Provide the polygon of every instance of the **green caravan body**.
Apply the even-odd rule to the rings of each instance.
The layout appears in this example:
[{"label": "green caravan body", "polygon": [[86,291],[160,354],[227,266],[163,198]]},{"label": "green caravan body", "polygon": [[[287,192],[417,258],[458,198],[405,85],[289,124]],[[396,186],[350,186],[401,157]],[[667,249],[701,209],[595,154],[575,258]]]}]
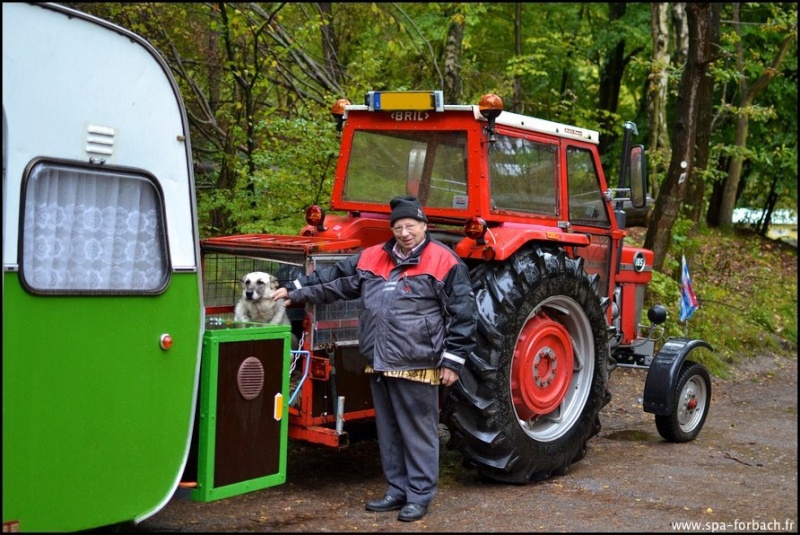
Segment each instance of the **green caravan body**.
[{"label": "green caravan body", "polygon": [[2,201],[3,247],[3,388],[3,531],[75,531],[145,519],[159,511],[175,493],[189,456],[197,396],[204,320],[196,212],[188,125],[178,88],[165,62],[148,42],[121,28],[59,5],[2,3],[3,196]]}]

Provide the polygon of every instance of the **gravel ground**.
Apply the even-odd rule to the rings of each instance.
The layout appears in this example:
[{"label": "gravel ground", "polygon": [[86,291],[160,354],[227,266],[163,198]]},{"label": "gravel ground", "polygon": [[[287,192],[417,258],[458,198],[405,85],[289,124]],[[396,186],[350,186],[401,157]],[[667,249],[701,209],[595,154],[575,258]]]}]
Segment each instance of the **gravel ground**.
[{"label": "gravel ground", "polygon": [[618,532],[731,531],[797,531],[797,360],[763,355],[747,359],[728,380],[714,379],[711,408],[705,426],[695,441],[683,444],[665,443],[657,433],[652,415],[642,412],[641,399],[646,370],[617,369],[611,375],[609,386],[614,399],[601,412],[602,431],[589,442],[588,454],[564,476],[529,485],[508,485],[484,481],[471,469],[463,467],[458,453],[442,448],[440,488],[427,516],[420,522],[410,523],[397,522],[396,513],[374,513],[364,510],[364,501],[380,496],[385,489],[374,439],[357,442],[342,450],[290,443],[286,484],[214,502],[192,502],[181,489],[160,512],[137,525],[120,526],[120,531],[141,532],[277,531],[282,532],[514,532],[599,531]]}]

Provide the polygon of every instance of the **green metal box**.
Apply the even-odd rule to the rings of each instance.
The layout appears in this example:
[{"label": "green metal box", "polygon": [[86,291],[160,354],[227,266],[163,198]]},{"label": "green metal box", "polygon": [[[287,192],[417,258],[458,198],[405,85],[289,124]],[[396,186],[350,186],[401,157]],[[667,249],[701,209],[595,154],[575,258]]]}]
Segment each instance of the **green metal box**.
[{"label": "green metal box", "polygon": [[288,406],[289,368],[291,361],[291,335],[289,326],[228,322],[207,324],[203,342],[199,409],[197,423],[197,486],[191,492],[191,499],[198,501],[212,501],[285,483],[288,433]]}]

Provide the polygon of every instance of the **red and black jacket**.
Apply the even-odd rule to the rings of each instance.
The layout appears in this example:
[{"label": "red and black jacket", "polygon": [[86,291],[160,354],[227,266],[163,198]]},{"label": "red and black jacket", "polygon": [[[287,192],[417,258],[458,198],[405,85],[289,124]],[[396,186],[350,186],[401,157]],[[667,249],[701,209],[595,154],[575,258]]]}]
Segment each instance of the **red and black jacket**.
[{"label": "red and black jacket", "polygon": [[395,240],[368,248],[337,263],[329,269],[299,279],[289,288],[289,299],[298,302],[326,303],[362,298],[359,322],[360,351],[376,371],[427,369],[443,366],[459,373],[475,345],[476,306],[467,266],[449,247],[427,236],[423,244],[406,259],[399,261],[392,252]]}]

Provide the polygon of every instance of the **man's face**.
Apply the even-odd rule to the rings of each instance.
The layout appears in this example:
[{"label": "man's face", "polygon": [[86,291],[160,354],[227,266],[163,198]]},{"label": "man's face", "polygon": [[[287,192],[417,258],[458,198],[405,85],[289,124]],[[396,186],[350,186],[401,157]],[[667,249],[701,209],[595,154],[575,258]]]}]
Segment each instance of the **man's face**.
[{"label": "man's face", "polygon": [[412,249],[418,245],[424,240],[427,224],[412,218],[402,218],[395,221],[392,230],[397,241],[402,251],[406,254]]}]

